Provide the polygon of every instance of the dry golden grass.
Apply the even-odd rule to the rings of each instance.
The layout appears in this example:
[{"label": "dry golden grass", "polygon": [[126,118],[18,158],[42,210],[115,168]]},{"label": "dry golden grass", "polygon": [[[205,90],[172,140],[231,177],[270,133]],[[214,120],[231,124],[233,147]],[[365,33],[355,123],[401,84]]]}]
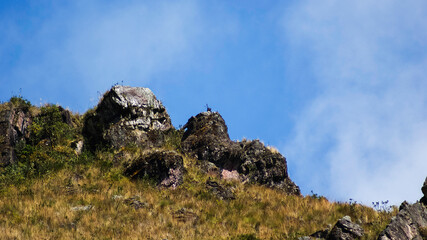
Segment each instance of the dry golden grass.
[{"label": "dry golden grass", "polygon": [[[229,239],[246,234],[252,234],[260,239],[294,239],[325,228],[345,215],[351,216],[353,220],[361,223],[365,230],[367,239],[374,239],[385,226],[394,213],[377,212],[371,208],[349,203],[332,203],[321,197],[307,197],[289,196],[277,190],[254,185],[245,185],[235,182],[221,182],[234,190],[237,199],[228,201],[219,200],[206,189],[204,184],[208,176],[200,171],[194,159],[184,157],[187,170],[184,184],[174,190],[168,189],[161,189],[145,181],[132,181],[120,175],[119,170],[114,168],[104,171],[96,164],[78,166],[72,170],[65,169],[48,175],[44,178],[26,182],[20,185],[3,187],[0,193],[0,239]],[[176,212],[183,208],[194,214],[198,217],[185,220],[174,218]],[[146,205],[138,210],[126,203],[126,199],[138,196],[140,201]],[[72,207],[93,206],[90,210],[73,211]],[[107,153],[98,157],[108,158]]]}]

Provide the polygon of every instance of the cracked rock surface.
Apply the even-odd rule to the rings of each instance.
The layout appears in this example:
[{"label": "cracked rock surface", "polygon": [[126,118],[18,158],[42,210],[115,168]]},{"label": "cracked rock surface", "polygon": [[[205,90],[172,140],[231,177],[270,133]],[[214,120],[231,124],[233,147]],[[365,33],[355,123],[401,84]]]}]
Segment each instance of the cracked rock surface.
[{"label": "cracked rock surface", "polygon": [[150,89],[140,87],[114,86],[104,94],[103,98],[94,111],[86,115],[83,131],[88,146],[93,150],[100,146],[111,146],[115,148],[119,148],[128,145],[135,145],[143,148],[158,147],[164,142],[164,132],[173,128],[170,117],[162,103],[156,97]]},{"label": "cracked rock surface", "polygon": [[193,156],[202,162],[207,161],[212,163],[219,168],[219,172],[228,172],[233,173],[237,172],[241,181],[245,182],[256,183],[280,189],[290,194],[300,195],[299,187],[294,183],[290,179],[287,172],[287,163],[285,158],[279,152],[271,150],[258,140],[237,142],[230,139],[228,133],[228,129],[223,118],[219,113],[210,111],[203,112],[194,117],[191,117],[184,126],[185,131],[182,140],[182,147],[184,152]]}]

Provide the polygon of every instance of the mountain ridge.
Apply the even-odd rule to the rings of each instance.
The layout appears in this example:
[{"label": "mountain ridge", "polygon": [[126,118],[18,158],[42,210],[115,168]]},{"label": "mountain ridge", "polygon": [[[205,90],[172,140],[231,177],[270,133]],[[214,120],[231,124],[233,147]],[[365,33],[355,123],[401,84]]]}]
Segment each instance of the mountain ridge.
[{"label": "mountain ridge", "polygon": [[[208,239],[209,235],[200,235],[200,229],[208,229],[219,239],[291,239],[316,237],[330,239],[372,239],[386,236],[390,239],[399,239],[389,232],[397,233],[400,226],[415,225],[411,222],[390,223],[390,227],[385,227],[398,210],[392,207],[387,211],[377,211],[356,203],[331,203],[323,197],[315,195],[303,197],[298,187],[288,176],[286,158],[257,140],[232,141],[229,137],[227,125],[219,113],[209,110],[191,117],[181,129],[175,129],[165,108],[149,89],[116,85],[105,93],[97,106],[83,115],[74,114],[60,106],[48,105],[36,107],[21,97],[12,97],[10,101],[1,105],[0,111],[1,151],[1,173],[0,184],[3,199],[11,196],[9,192],[22,193],[21,188],[30,189],[35,188],[33,181],[44,184],[43,179],[53,176],[69,183],[56,185],[71,195],[67,201],[76,203],[76,197],[93,196],[92,200],[79,201],[84,205],[70,207],[74,217],[85,212],[103,213],[102,206],[96,198],[98,193],[82,187],[80,182],[95,181],[100,186],[92,186],[96,190],[110,196],[107,206],[117,204],[118,199],[124,199],[120,206],[151,214],[162,212],[169,220],[168,224],[179,226],[184,222],[185,228],[181,235],[189,239]],[[64,238],[77,238],[71,234],[80,225],[90,227],[75,219],[68,223],[72,226],[55,231]],[[24,236],[19,224],[28,220],[24,211],[10,202],[12,209],[17,209],[17,221],[11,229],[21,229],[18,233],[6,236]],[[417,225],[410,234],[395,236],[409,236],[423,238],[426,221],[417,221]],[[179,233],[152,223],[172,239],[179,239]],[[143,196],[129,195],[133,191],[149,191],[146,195],[158,200],[142,202]],[[180,200],[168,205],[171,209],[164,210],[164,194]],[[425,195],[421,204],[421,212],[409,213],[411,217],[424,219]],[[130,192],[110,193],[111,186],[121,184]],[[219,206],[233,207],[231,212],[241,218],[236,220],[222,210],[218,210]],[[15,211],[3,209],[1,217],[8,219]],[[225,224],[219,232],[215,231],[213,225],[217,220]],[[295,212],[284,209],[289,202],[297,205]],[[277,219],[288,219],[292,223],[277,226]],[[242,213],[238,204],[247,205],[248,212]],[[106,238],[118,238],[116,234],[106,231]],[[219,217],[214,213],[206,213],[202,209],[217,210]],[[86,229],[81,236],[90,236],[91,231]],[[282,209],[277,212],[283,216],[275,216],[273,208]],[[28,199],[26,207],[33,209],[32,202]],[[131,217],[141,213],[128,213],[129,209],[123,209]],[[137,186],[145,186],[148,190],[137,190]],[[133,232],[128,230],[124,236],[131,237]],[[182,194],[192,203],[185,204]],[[65,211],[61,200],[57,207]],[[256,202],[264,202],[265,206],[258,206]],[[1,221],[2,226],[9,226],[7,222]],[[114,214],[114,210],[109,208],[109,215]],[[31,238],[42,237],[34,233]],[[50,191],[40,191],[41,196]],[[111,184],[109,189],[101,186]],[[401,210],[410,209],[404,205]],[[50,193],[62,199],[58,194]],[[94,173],[96,180],[91,179]],[[280,198],[287,199],[284,203]]]}]

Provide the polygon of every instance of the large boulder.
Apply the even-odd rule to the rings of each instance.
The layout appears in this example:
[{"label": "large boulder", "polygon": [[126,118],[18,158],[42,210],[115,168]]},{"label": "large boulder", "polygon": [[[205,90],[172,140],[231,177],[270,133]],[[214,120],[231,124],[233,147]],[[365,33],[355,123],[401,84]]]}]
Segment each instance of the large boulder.
[{"label": "large boulder", "polygon": [[407,239],[422,240],[423,238],[419,229],[427,227],[427,208],[420,203],[408,204],[405,200],[401,205],[399,209],[399,213],[394,217],[392,219],[390,223],[383,232],[381,232],[378,238],[380,240],[394,240]]},{"label": "large boulder", "polygon": [[341,219],[337,221],[335,225],[329,233],[326,238],[328,240],[347,240],[360,239],[364,234],[364,230],[357,224],[352,222],[350,217],[346,216]]},{"label": "large boulder", "polygon": [[16,160],[16,155],[15,148],[18,143],[28,138],[30,133],[29,128],[32,122],[32,117],[28,109],[28,108],[17,107],[10,103],[5,103],[0,105],[0,167],[4,167],[15,162]]},{"label": "large boulder", "polygon": [[258,140],[237,142],[230,140],[228,133],[228,129],[222,116],[216,112],[207,111],[190,118],[184,126],[185,131],[182,140],[182,148],[184,152],[193,156],[202,162],[208,161],[214,164],[219,168],[220,172],[224,170],[231,172],[238,172],[242,181],[261,184],[281,189],[290,194],[300,195],[299,187],[294,184],[288,176],[286,159],[279,153],[268,148]]},{"label": "large boulder", "polygon": [[153,150],[148,150],[141,155],[134,159],[130,161],[125,163],[125,169],[124,174],[128,176],[132,179],[143,178],[151,179],[157,184],[164,187],[168,187],[175,188],[183,182],[183,175],[185,172],[182,156],[175,151]]},{"label": "large boulder", "polygon": [[426,205],[427,193],[427,177],[421,189],[424,195],[421,199],[421,201],[413,204],[410,204],[404,201],[399,208],[399,213],[394,217],[386,228],[379,236],[378,240],[389,240],[406,239],[410,239],[421,240],[426,238],[425,231],[427,227],[427,209]]},{"label": "large boulder", "polygon": [[191,117],[183,127],[186,130],[183,135],[182,140],[182,147],[184,152],[190,153],[199,160],[206,160],[215,164],[215,165],[229,169],[236,169],[240,163],[240,154],[241,148],[238,143],[231,141],[228,134],[228,129],[222,116],[218,113],[210,112],[202,112],[195,117]]},{"label": "large boulder", "polygon": [[287,173],[287,163],[285,157],[278,152],[264,146],[264,144],[257,140],[251,141],[243,141],[239,144],[241,148],[239,162],[240,164],[237,170],[251,182],[265,185],[285,190],[285,192],[292,194],[300,195],[300,189],[296,184],[292,182]]},{"label": "large boulder", "polygon": [[164,133],[173,128],[170,118],[165,108],[162,104],[155,96],[151,90],[147,88],[137,87],[115,86],[104,94],[102,99],[94,111],[85,117],[83,132],[87,146],[93,150],[102,146],[110,146],[117,148],[129,145],[134,145],[145,148],[156,147],[161,146],[164,141]]}]

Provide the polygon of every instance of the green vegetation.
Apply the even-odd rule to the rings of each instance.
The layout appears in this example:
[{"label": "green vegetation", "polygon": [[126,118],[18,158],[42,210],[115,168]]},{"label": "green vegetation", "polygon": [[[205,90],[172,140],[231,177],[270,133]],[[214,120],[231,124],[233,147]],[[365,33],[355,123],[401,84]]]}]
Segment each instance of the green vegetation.
[{"label": "green vegetation", "polygon": [[[209,176],[201,172],[197,160],[183,154],[184,164],[187,170],[184,179],[184,183],[175,189],[162,189],[145,179],[133,181],[122,175],[122,169],[114,163],[117,156],[128,158],[135,154],[141,154],[141,149],[130,146],[116,151],[110,150],[76,153],[72,147],[74,142],[81,140],[81,116],[72,115],[72,124],[64,123],[60,107],[53,105],[46,105],[38,109],[31,127],[31,137],[17,146],[18,163],[0,169],[0,239],[183,239],[229,239],[244,240],[267,239],[293,239],[313,233],[335,223],[339,218],[348,215],[365,229],[366,239],[374,239],[396,213],[396,208],[392,211],[380,211],[355,203],[341,203],[329,202],[326,198],[316,195],[303,197],[287,195],[280,191],[257,185],[246,185],[239,182],[216,179],[221,184],[233,190],[236,196],[235,200],[224,201],[219,199],[206,188],[205,183]],[[171,130],[166,136],[166,143],[163,148],[169,150],[177,150],[180,154],[182,130]],[[11,101],[13,105],[34,108],[29,102],[18,98]],[[183,209],[188,212],[188,217],[177,217],[177,212]]]},{"label": "green vegetation", "polygon": [[33,145],[38,143],[43,140],[47,140],[49,145],[54,146],[60,144],[64,144],[66,140],[72,136],[72,128],[68,125],[62,121],[61,111],[59,109],[56,105],[49,105],[41,107],[41,112],[34,120],[31,126],[31,140],[30,140]]}]

